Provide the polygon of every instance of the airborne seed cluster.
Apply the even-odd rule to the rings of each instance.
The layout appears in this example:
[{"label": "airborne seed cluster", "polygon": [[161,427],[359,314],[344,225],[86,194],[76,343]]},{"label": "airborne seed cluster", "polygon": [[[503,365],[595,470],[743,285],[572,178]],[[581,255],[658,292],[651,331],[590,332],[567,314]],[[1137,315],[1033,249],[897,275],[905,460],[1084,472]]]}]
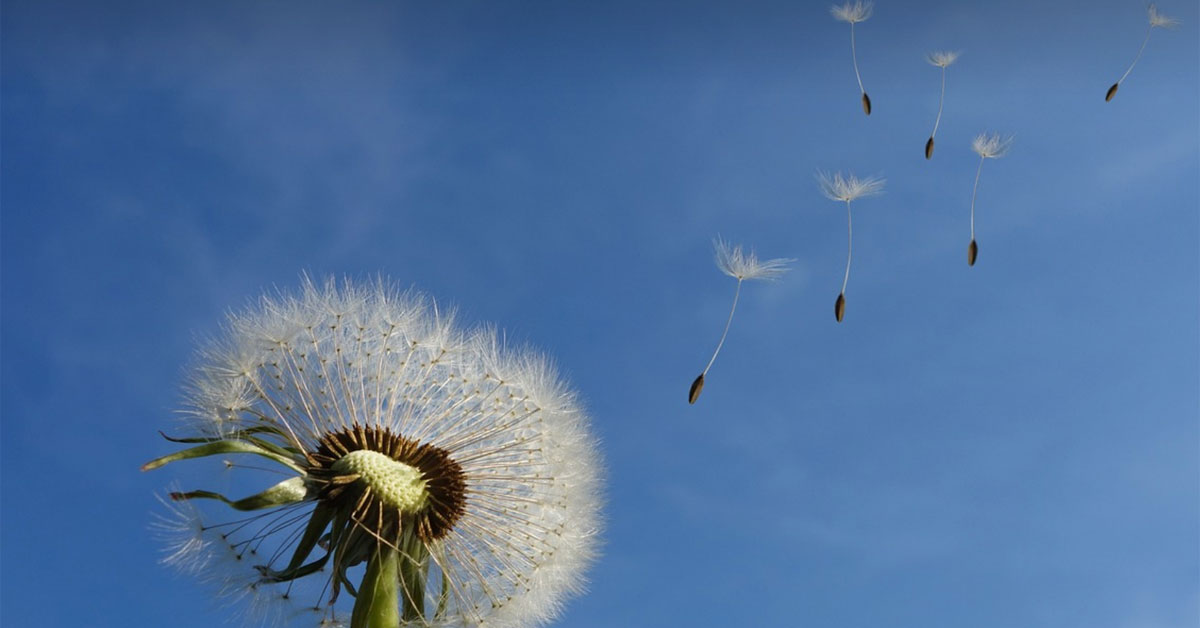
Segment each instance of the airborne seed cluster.
[{"label": "airborne seed cluster", "polygon": [[[847,217],[847,254],[844,278],[834,305],[835,320],[841,324],[846,312],[846,290],[850,273],[853,245],[851,203],[857,199],[882,193],[884,179],[877,177],[858,178],[853,174],[817,172],[820,190],[828,199],[845,202]],[[771,260],[763,266],[773,268],[769,276],[732,272],[725,261],[735,254],[741,257],[741,246],[732,249],[719,238],[716,243],[718,268],[738,280],[733,301],[724,330],[710,360],[699,376],[694,379],[688,390],[688,402],[693,405],[698,399],[706,382],[706,377],[725,342],[738,300],[743,279],[773,278],[781,274],[792,259]],[[970,239],[967,248],[967,265],[973,267],[978,260],[979,246],[976,237],[976,203],[983,164],[987,159],[998,159],[1006,155],[1013,142],[1013,137],[984,131],[973,139],[970,147],[980,157],[970,199],[969,221]],[[855,27],[873,16],[873,2],[860,0],[847,0],[844,4],[831,6],[831,13],[836,20],[849,24],[853,70],[860,91],[863,111],[868,117],[872,112],[872,103],[864,86],[858,63]],[[945,101],[947,68],[958,60],[961,53],[957,51],[937,51],[926,54],[926,61],[941,70],[941,84],[937,111],[932,131],[924,146],[925,160],[931,160],[934,153],[935,139],[942,117]],[[1174,28],[1179,22],[1159,12],[1153,2],[1147,9],[1149,23],[1145,37],[1132,63],[1118,81],[1109,88],[1104,99],[1111,100],[1122,82],[1127,78],[1144,51],[1150,35],[1155,28]],[[758,264],[752,254],[749,258]]]}]

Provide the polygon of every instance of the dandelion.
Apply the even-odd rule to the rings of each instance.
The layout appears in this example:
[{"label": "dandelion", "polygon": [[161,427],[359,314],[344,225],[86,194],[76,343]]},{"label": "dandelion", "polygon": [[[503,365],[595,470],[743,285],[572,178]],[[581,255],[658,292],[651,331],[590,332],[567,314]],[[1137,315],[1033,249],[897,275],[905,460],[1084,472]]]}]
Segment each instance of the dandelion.
[{"label": "dandelion", "polygon": [[748,254],[744,254],[741,245],[733,247],[719,238],[714,243],[716,265],[723,273],[737,280],[737,285],[730,312],[725,327],[715,351],[703,371],[693,382],[689,391],[689,403],[694,405],[702,390],[706,374],[713,364],[727,336],[740,294],[740,288],[744,280],[772,280],[777,278],[788,270],[787,266],[794,259],[780,258],[772,259],[760,262],[752,251]]},{"label": "dandelion", "polygon": [[[277,482],[259,494],[237,499],[206,490],[171,491],[169,511],[157,527],[169,540],[165,562],[210,582],[224,599],[245,598],[257,624],[306,616],[310,625],[388,628],[403,626],[527,626],[554,618],[566,595],[580,591],[584,571],[595,554],[598,525],[598,459],[584,413],[541,356],[500,346],[494,330],[459,331],[452,318],[419,294],[399,292],[384,282],[317,285],[306,279],[299,294],[268,296],[250,311],[230,316],[226,337],[207,347],[189,381],[188,436],[168,439],[188,447],[144,464],[144,471],[182,460],[216,455],[231,457],[230,470],[253,482],[273,473]],[[211,517],[197,506],[216,501],[247,514]],[[262,461],[256,466],[239,462],[252,456]]]},{"label": "dandelion", "polygon": [[1132,63],[1118,81],[1111,86],[1106,94],[1105,100],[1110,101],[1115,95],[1120,85],[1128,76],[1142,55],[1147,44],[1151,33],[1155,27],[1171,29],[1179,25],[1177,20],[1164,15],[1158,12],[1155,4],[1150,3],[1147,10],[1148,16],[1148,25],[1145,37],[1141,46]]},{"label": "dandelion", "polygon": [[847,209],[848,233],[848,251],[846,267],[843,283],[835,304],[835,318],[839,323],[843,320],[845,308],[845,293],[850,271],[852,247],[852,233],[851,202],[859,198],[874,196],[882,193],[885,180],[877,177],[868,177],[864,179],[859,179],[852,174],[845,178],[840,172],[833,174],[818,172],[817,179],[822,192],[828,199],[845,202]]},{"label": "dandelion", "polygon": [[933,129],[930,137],[925,146],[925,156],[927,160],[931,158],[934,150],[934,138],[939,125],[942,114],[944,102],[946,74],[946,68],[955,62],[959,55],[959,52],[940,51],[927,54],[927,60],[930,64],[941,68],[942,77],[938,111]]},{"label": "dandelion", "polygon": [[1004,156],[1010,148],[1012,141],[1012,137],[1002,137],[998,134],[990,134],[984,133],[979,135],[973,140],[972,149],[981,157],[975,180],[971,203],[970,223],[971,233],[971,238],[968,249],[968,265],[973,266],[977,258],[978,248],[975,238],[975,225],[974,212],[975,202],[981,170],[985,159],[997,159]]},{"label": "dandelion", "polygon": [[862,106],[865,114],[869,116],[871,112],[871,101],[864,88],[857,64],[855,37],[855,24],[866,20],[872,15],[873,3],[857,0],[852,4],[847,1],[844,5],[831,7],[831,12],[836,20],[850,23],[852,58],[856,77],[862,96]]}]

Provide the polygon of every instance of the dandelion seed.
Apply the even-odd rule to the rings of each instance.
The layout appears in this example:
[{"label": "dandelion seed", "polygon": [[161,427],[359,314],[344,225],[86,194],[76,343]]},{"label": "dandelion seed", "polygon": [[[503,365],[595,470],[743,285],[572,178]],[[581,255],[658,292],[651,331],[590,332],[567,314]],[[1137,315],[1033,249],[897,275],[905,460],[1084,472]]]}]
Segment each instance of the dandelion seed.
[{"label": "dandelion seed", "polygon": [[855,24],[866,20],[871,16],[873,9],[873,3],[857,0],[852,4],[848,1],[843,5],[839,6],[835,5],[831,7],[831,12],[836,20],[850,23],[852,57],[856,78],[860,88],[862,105],[865,114],[869,116],[871,112],[871,101],[864,88],[857,62],[855,38]]},{"label": "dandelion seed", "polygon": [[939,105],[934,127],[930,137],[925,146],[925,156],[927,160],[932,157],[936,132],[939,126],[942,114],[944,102],[946,78],[946,68],[955,62],[960,53],[958,52],[940,51],[927,54],[927,61],[934,66],[941,68],[942,72],[941,88],[939,100]]},{"label": "dandelion seed", "polygon": [[852,233],[851,202],[859,198],[874,196],[882,193],[885,183],[884,179],[877,177],[868,177],[862,180],[851,174],[845,178],[840,172],[831,174],[823,172],[818,172],[817,177],[822,193],[831,200],[846,202],[847,211],[848,237],[848,250],[846,268],[842,286],[835,304],[835,318],[839,323],[843,320],[845,308],[845,293],[850,271],[852,248]]},{"label": "dandelion seed", "polygon": [[[247,620],[259,625],[309,615],[312,625],[370,628],[409,626],[522,626],[551,620],[568,594],[580,592],[584,570],[594,557],[598,527],[598,460],[584,414],[543,358],[526,351],[510,351],[498,345],[495,330],[460,331],[449,317],[418,294],[398,292],[384,282],[315,285],[307,279],[300,294],[264,297],[257,309],[231,316],[227,337],[207,347],[190,381],[188,437],[171,440],[189,447],[144,464],[143,471],[181,460],[210,456],[259,456],[289,477],[256,495],[235,500],[210,491],[171,491],[170,513],[156,527],[169,538],[165,562],[211,583],[223,598],[242,598],[260,614]],[[249,514],[233,520],[203,515],[196,506],[207,499]],[[231,473],[254,468],[235,464]]]},{"label": "dandelion seed", "polygon": [[1172,29],[1179,25],[1179,21],[1159,13],[1155,5],[1156,4],[1150,3],[1147,10],[1148,16],[1148,25],[1145,37],[1132,63],[1118,81],[1112,85],[1106,93],[1105,100],[1110,101],[1115,95],[1122,82],[1127,78],[1142,55],[1154,28],[1161,28]]},{"label": "dandelion seed", "polygon": [[972,197],[970,219],[971,238],[968,249],[968,266],[974,266],[978,252],[978,248],[975,238],[975,220],[974,215],[975,201],[983,162],[987,159],[997,159],[1004,156],[1010,148],[1012,141],[1012,137],[1002,137],[998,134],[991,134],[983,133],[975,137],[972,143],[972,149],[981,157],[977,172]]},{"label": "dandelion seed", "polygon": [[785,258],[770,259],[760,262],[752,251],[748,254],[744,254],[741,246],[732,246],[719,238],[714,240],[715,260],[717,267],[725,274],[737,280],[737,284],[730,312],[725,327],[715,351],[703,371],[693,382],[689,391],[689,404],[695,404],[704,386],[705,376],[713,364],[727,336],[740,294],[740,288],[744,280],[774,280],[789,270],[786,266],[796,260]]}]

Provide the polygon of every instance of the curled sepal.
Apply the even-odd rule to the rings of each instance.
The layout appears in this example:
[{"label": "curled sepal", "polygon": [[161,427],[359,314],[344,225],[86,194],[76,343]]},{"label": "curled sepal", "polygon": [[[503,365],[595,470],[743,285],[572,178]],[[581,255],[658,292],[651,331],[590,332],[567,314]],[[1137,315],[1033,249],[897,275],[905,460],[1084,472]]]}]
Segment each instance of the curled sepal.
[{"label": "curled sepal", "polygon": [[303,562],[323,538],[328,539],[330,535],[325,535],[325,530],[334,515],[334,509],[322,503],[318,503],[314,509],[305,530],[287,567],[279,572],[263,564],[255,567],[259,572],[263,582],[286,582],[312,574],[323,569],[331,556],[333,551],[326,551],[325,555],[306,564]]},{"label": "curled sepal", "polygon": [[294,569],[279,571],[272,570],[267,565],[256,565],[255,568],[260,574],[262,582],[284,582],[293,580],[307,576],[317,572],[324,568],[330,556],[331,555],[327,554],[320,558],[309,563],[298,567]]},{"label": "curled sepal", "polygon": [[247,453],[261,456],[270,459],[286,466],[300,473],[304,473],[303,469],[290,457],[272,451],[256,444],[241,440],[220,440],[179,451],[153,460],[146,463],[141,467],[142,472],[158,468],[175,461],[179,460],[225,454]]},{"label": "curled sepal", "polygon": [[258,494],[238,500],[231,500],[220,494],[215,492],[200,490],[185,492],[170,492],[171,499],[178,501],[187,500],[196,498],[215,499],[223,502],[235,509],[245,511],[276,507],[301,501],[305,498],[307,491],[302,478],[294,477],[279,483]]},{"label": "curled sepal", "polygon": [[257,426],[252,428],[236,431],[226,436],[218,437],[173,437],[168,435],[160,430],[159,434],[168,441],[178,443],[210,443],[225,440],[241,440],[253,443],[281,455],[288,456],[294,454],[301,454],[301,450],[292,446],[281,446],[255,436],[260,433],[267,433],[276,435],[286,439],[287,435],[277,427],[271,426]]},{"label": "curled sepal", "polygon": [[260,433],[270,433],[285,437],[285,433],[280,429],[274,426],[266,425],[259,425],[253,427],[237,430],[228,436],[214,437],[173,437],[160,430],[159,431],[160,436],[169,441],[179,443],[207,443],[226,439],[230,437],[239,438],[244,435]]},{"label": "curled sepal", "polygon": [[334,515],[334,509],[320,501],[312,513],[303,535],[297,545],[290,562],[284,570],[278,572],[269,570],[264,576],[278,582],[292,579],[306,574],[297,573],[315,564],[317,569],[321,568],[329,558],[329,553],[306,566],[304,562],[325,534],[325,531]]},{"label": "curled sepal", "polygon": [[695,379],[690,388],[688,400],[689,400],[689,404],[694,404],[700,395],[704,385],[705,377],[703,373]]}]

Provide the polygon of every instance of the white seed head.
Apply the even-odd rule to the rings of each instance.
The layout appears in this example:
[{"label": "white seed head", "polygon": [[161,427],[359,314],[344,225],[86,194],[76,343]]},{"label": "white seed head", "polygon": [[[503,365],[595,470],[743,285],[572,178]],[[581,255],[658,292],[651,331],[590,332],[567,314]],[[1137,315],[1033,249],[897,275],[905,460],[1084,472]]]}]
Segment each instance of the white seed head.
[{"label": "white seed head", "polygon": [[945,68],[954,63],[960,55],[959,51],[937,51],[926,54],[926,59],[930,64],[938,67]]},{"label": "white seed head", "polygon": [[1010,148],[1013,141],[1012,136],[1002,136],[998,134],[989,134],[985,132],[975,137],[972,143],[972,150],[984,158],[999,158],[1004,156]]},{"label": "white seed head", "polygon": [[857,199],[881,194],[886,181],[882,178],[873,176],[860,179],[853,174],[844,177],[841,172],[834,173],[818,172],[816,176],[822,193],[829,199],[838,201],[849,202]]},{"label": "white seed head", "polygon": [[[582,591],[585,570],[596,557],[600,524],[600,463],[586,414],[544,357],[531,351],[503,348],[494,329],[459,330],[452,316],[418,293],[399,291],[382,280],[366,283],[326,281],[320,285],[306,278],[299,293],[265,296],[254,308],[230,316],[226,333],[203,351],[188,388],[188,436],[242,439],[279,433],[295,451],[296,467],[304,468],[327,434],[369,430],[394,434],[437,449],[460,467],[463,482],[461,512],[443,535],[422,540],[429,557],[424,619],[412,625],[517,627],[551,621],[569,595]],[[245,516],[202,514],[178,501],[164,530],[170,538],[167,561],[216,585],[221,597],[255,611],[249,621],[290,621],[298,615],[311,615],[310,625],[339,626],[355,599],[346,593],[330,605],[330,591],[340,587],[330,567],[289,581],[271,580],[285,570],[317,500],[313,496],[266,511],[258,523],[232,526],[221,523]],[[365,485],[401,511],[434,500],[413,468],[371,451],[343,456],[331,470]],[[330,481],[305,477],[317,489]],[[321,557],[318,546],[306,561]]]},{"label": "white seed head", "polygon": [[841,6],[835,5],[831,7],[831,13],[837,20],[852,23],[863,22],[871,16],[873,9],[873,3],[857,0],[853,3],[847,2]]},{"label": "white seed head", "polygon": [[1174,28],[1179,25],[1178,20],[1159,13],[1155,4],[1150,3],[1147,10],[1150,27],[1170,28]]},{"label": "white seed head", "polygon": [[754,252],[744,253],[741,245],[733,246],[719,238],[714,240],[715,260],[716,264],[722,272],[740,281],[757,279],[768,280],[776,279],[789,270],[788,265],[796,260],[788,258],[778,258],[760,261]]}]

